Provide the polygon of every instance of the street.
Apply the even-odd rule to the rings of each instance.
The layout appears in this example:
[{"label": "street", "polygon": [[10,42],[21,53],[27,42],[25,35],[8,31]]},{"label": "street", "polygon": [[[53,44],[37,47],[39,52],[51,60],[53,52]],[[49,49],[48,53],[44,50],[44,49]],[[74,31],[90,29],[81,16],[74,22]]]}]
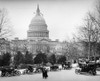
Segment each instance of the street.
[{"label": "street", "polygon": [[86,75],[75,74],[75,68],[70,69],[72,70],[64,70],[52,72],[48,72],[48,76],[50,76],[46,79],[44,79],[43,80],[42,75],[41,73],[34,74],[30,74],[18,76],[8,77],[0,77],[0,81],[100,81],[100,71],[98,72],[97,70],[97,75],[96,76]]}]

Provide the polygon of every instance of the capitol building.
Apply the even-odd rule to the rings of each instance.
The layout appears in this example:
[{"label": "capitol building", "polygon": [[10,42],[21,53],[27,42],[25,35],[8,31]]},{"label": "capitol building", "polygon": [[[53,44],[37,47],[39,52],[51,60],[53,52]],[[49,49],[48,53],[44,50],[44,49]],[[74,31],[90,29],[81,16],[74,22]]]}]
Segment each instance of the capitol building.
[{"label": "capitol building", "polygon": [[58,52],[58,54],[61,54],[63,47],[64,49],[65,43],[66,42],[59,42],[59,40],[52,41],[49,37],[49,32],[48,27],[45,20],[42,15],[39,8],[39,5],[37,5],[37,7],[35,17],[33,17],[29,25],[29,28],[27,32],[27,39],[25,40],[21,40],[17,38],[15,38],[15,39],[11,41],[11,46],[13,51],[23,51],[23,52],[27,50],[28,51],[34,54],[36,54],[37,51],[48,52]]}]

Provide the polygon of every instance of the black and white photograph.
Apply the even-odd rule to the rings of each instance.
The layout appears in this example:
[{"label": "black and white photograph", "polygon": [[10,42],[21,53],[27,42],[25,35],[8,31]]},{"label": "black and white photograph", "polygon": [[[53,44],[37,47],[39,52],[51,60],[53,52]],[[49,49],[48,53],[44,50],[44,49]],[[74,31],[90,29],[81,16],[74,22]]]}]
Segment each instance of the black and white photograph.
[{"label": "black and white photograph", "polygon": [[100,0],[0,0],[0,81],[100,81]]}]

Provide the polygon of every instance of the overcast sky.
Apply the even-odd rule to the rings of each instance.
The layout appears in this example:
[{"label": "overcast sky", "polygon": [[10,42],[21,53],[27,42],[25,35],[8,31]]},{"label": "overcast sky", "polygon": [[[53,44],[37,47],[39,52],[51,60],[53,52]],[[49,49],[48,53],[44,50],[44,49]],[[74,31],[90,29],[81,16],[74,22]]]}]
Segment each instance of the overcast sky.
[{"label": "overcast sky", "polygon": [[77,27],[81,25],[83,21],[82,21],[86,15],[87,12],[92,9],[94,4],[93,5],[94,1],[95,0],[35,0],[37,1],[33,0],[0,0],[0,8],[6,8],[8,10],[10,19],[12,23],[13,27],[13,31],[15,32],[14,37],[19,37],[21,39],[26,39],[27,37],[27,30],[29,29],[29,25],[31,21],[35,14],[34,15],[35,10],[36,12],[37,4],[39,4],[41,13],[42,13],[45,20],[48,26],[49,34],[49,38],[53,40],[58,39],[62,41],[63,40],[68,40],[72,38],[74,33],[77,33]]}]

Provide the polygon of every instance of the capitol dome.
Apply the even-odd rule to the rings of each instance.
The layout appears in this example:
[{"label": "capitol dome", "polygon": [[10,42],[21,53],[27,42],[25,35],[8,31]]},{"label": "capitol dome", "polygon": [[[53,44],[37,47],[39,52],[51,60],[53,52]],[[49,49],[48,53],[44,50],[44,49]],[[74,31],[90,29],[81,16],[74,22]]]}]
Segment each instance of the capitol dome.
[{"label": "capitol dome", "polygon": [[[44,19],[41,15],[36,15],[31,21],[30,26],[29,24],[30,30],[34,29],[33,30],[37,29],[37,30],[47,30],[47,25]],[[43,25],[43,28],[42,27]],[[40,28],[38,28],[38,27],[39,27]],[[41,29],[41,28],[42,28],[42,29]]]},{"label": "capitol dome", "polygon": [[47,29],[47,25],[44,18],[43,17],[40,11],[39,6],[38,4],[37,7],[37,8],[35,17],[33,17],[30,24],[29,25],[29,29],[27,34],[29,39],[34,39],[32,40],[40,38],[38,39],[44,39],[44,38],[48,39],[49,35],[49,31]]},{"label": "capitol dome", "polygon": [[37,15],[32,19],[31,24],[33,24],[33,25],[37,23],[38,26],[38,23],[45,24],[45,21],[43,17],[41,16],[43,15]]}]

